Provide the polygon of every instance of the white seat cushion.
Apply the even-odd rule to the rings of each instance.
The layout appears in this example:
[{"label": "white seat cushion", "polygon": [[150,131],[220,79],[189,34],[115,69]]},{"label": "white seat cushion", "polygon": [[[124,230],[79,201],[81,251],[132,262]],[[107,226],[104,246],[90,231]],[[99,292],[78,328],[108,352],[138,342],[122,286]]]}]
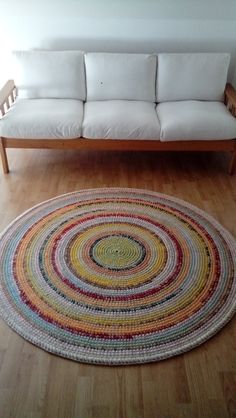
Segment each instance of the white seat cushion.
[{"label": "white seat cushion", "polygon": [[89,138],[122,139],[160,139],[160,128],[155,109],[155,104],[149,102],[129,101],[113,100],[115,101],[102,101],[88,102],[85,104],[83,125],[82,132],[84,137]]},{"label": "white seat cushion", "polygon": [[230,54],[224,53],[176,53],[172,54],[158,54],[158,60],[157,83],[157,102],[161,102],[183,100],[195,100],[218,101],[222,101],[225,87],[227,80],[227,76],[230,59]]},{"label": "white seat cushion", "polygon": [[157,105],[157,113],[161,127],[161,141],[186,140],[190,140],[231,139],[236,138],[236,120],[227,109],[223,103],[219,102],[189,101],[184,101],[180,102],[173,102],[161,103]]},{"label": "white seat cushion", "polygon": [[87,101],[110,100],[134,100],[155,102],[155,86],[157,59],[155,55],[140,54],[110,53],[87,53],[85,56],[85,62],[87,86]]},{"label": "white seat cushion", "polygon": [[0,121],[0,136],[4,137],[13,138],[51,139],[56,138],[66,139],[67,138],[76,138],[81,136],[81,130],[83,114],[83,103],[77,100],[61,99],[18,99],[6,114]]},{"label": "white seat cushion", "polygon": [[85,100],[86,94],[84,62],[84,54],[80,51],[15,51],[13,54],[14,81],[17,88],[19,98],[53,98],[72,99]]}]

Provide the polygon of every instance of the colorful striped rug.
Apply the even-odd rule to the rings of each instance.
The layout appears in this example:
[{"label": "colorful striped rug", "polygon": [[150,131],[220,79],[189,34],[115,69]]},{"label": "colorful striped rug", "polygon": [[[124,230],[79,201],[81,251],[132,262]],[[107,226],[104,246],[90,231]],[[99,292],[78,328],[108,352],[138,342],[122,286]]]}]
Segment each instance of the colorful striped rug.
[{"label": "colorful striped rug", "polygon": [[52,353],[82,362],[112,365],[152,362],[183,353],[203,343],[223,327],[232,317],[236,309],[236,241],[221,225],[205,213],[193,206],[172,197],[144,190],[118,188],[86,190],[60,196],[34,207],[16,219],[0,236],[0,313],[3,319],[18,333],[32,343]]}]

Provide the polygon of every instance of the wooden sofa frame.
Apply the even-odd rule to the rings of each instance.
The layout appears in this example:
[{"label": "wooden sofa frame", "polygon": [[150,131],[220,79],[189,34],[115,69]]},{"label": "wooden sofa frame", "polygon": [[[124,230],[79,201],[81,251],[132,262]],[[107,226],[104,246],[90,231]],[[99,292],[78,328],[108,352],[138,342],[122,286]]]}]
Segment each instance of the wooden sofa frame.
[{"label": "wooden sofa frame", "polygon": [[[236,139],[228,140],[205,140],[183,141],[176,141],[164,142],[152,140],[113,140],[77,138],[73,139],[23,139],[0,137],[0,152],[2,161],[3,171],[5,174],[9,173],[9,168],[6,150],[8,148],[43,149],[89,149],[94,150],[145,151],[221,151],[230,152],[231,156],[228,172],[233,175],[236,165]],[[2,117],[14,102],[17,95],[16,88],[13,80],[9,80],[0,91],[0,109]],[[225,90],[225,104],[235,118],[236,116],[236,90],[228,83]]]}]

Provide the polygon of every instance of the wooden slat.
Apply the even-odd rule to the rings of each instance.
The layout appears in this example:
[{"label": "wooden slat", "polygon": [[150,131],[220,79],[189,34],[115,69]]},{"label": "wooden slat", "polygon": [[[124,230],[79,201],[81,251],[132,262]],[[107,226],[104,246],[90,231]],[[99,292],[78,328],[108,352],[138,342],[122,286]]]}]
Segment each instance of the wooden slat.
[{"label": "wooden slat", "polygon": [[4,116],[5,114],[5,110],[4,105],[0,105],[0,108],[1,116]]},{"label": "wooden slat", "polygon": [[63,149],[108,150],[117,151],[115,150],[124,151],[233,151],[235,148],[235,140],[222,140],[176,141],[162,142],[158,140],[122,140],[88,139],[83,138],[62,140],[56,139],[27,139],[7,138],[2,138],[5,148],[53,149]]},{"label": "wooden slat", "polygon": [[15,85],[13,80],[9,80],[0,91],[0,107],[5,103],[6,103],[9,97],[13,92],[15,88]]},{"label": "wooden slat", "polygon": [[[226,102],[231,105],[235,108],[236,106],[236,91],[232,85],[228,83],[226,86],[225,92]],[[235,114],[234,115],[235,117]]]},{"label": "wooden slat", "polygon": [[10,107],[10,96],[8,96],[5,102],[6,107],[7,111]]}]

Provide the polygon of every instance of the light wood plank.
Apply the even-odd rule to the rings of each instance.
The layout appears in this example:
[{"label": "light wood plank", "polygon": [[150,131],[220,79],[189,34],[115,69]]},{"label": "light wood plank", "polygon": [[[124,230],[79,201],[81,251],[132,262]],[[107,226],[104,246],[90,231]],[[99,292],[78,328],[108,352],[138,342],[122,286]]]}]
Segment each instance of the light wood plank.
[{"label": "light wood plank", "polygon": [[13,95],[13,92],[15,88],[15,85],[13,80],[8,80],[4,86],[0,90],[0,106],[1,106],[8,100],[11,95]]},{"label": "light wood plank", "polygon": [[10,173],[9,172],[9,168],[7,156],[6,151],[3,140],[0,136],[0,152],[2,163],[3,170],[4,174]]},{"label": "light wood plank", "polygon": [[235,148],[235,140],[211,140],[179,141],[172,141],[162,142],[159,140],[134,140],[92,139],[82,138],[62,140],[58,139],[27,139],[7,138],[3,138],[3,143],[6,148],[10,148],[41,149],[74,149],[83,150],[120,151],[178,151],[182,152],[189,151],[195,152],[204,151],[233,151]]},{"label": "light wood plank", "polygon": [[227,104],[229,103],[235,107],[236,107],[236,91],[234,87],[229,83],[226,86],[225,92],[225,96],[226,98]]}]

